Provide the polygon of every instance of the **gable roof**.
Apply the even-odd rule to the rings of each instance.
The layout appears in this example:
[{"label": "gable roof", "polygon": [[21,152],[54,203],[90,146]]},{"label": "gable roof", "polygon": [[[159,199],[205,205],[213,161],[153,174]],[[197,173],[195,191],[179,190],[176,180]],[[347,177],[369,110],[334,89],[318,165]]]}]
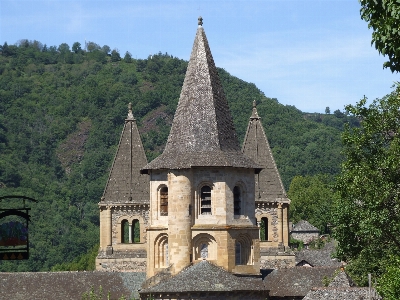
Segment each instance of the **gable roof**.
[{"label": "gable roof", "polygon": [[304,297],[311,288],[315,286],[323,286],[322,281],[324,277],[331,277],[337,268],[335,267],[317,267],[313,268],[293,267],[294,268],[278,269],[274,270],[267,275],[264,279],[266,289],[270,291],[270,297]]},{"label": "gable roof", "polygon": [[116,153],[102,198],[102,201],[109,203],[120,203],[141,204],[145,204],[149,203],[149,177],[140,173],[140,169],[147,164],[147,160],[135,119],[132,113],[131,103],[129,106],[128,115],[124,125]]},{"label": "gable roof", "polygon": [[355,285],[351,278],[342,270],[341,270],[329,284],[328,287],[341,287],[345,288],[347,287],[351,287],[355,286]]},{"label": "gable roof", "polygon": [[291,232],[320,232],[320,230],[308,222],[309,221],[304,220],[300,220],[298,223],[294,224],[291,230]]},{"label": "gable roof", "polygon": [[165,149],[161,155],[143,168],[144,173],[152,169],[179,169],[210,166],[217,167],[226,167],[252,168],[259,171],[260,167],[242,153],[234,126],[232,118],[204,30],[201,24],[199,23],[179,101]]},{"label": "gable roof", "polygon": [[320,249],[304,249],[295,252],[295,261],[297,266],[302,262],[308,262],[311,266],[316,267],[339,267],[343,264],[337,259],[331,257],[331,256],[335,249],[334,242],[332,241],[325,244],[324,248]]},{"label": "gable roof", "polygon": [[289,202],[278,170],[269,145],[265,132],[261,123],[261,119],[258,114],[255,101],[253,103],[253,109],[247,129],[242,149],[244,154],[253,160],[263,168],[259,174],[255,175],[256,182],[255,186],[256,196],[256,201],[273,202],[279,201],[284,202]]},{"label": "gable roof", "polygon": [[147,289],[141,290],[139,294],[146,293],[160,293],[158,292],[169,293],[196,292],[219,291],[243,291],[264,290],[263,284],[261,278],[254,278],[254,280],[249,280],[242,277],[238,277],[228,272],[222,268],[205,260],[186,268],[174,276],[163,281]]}]

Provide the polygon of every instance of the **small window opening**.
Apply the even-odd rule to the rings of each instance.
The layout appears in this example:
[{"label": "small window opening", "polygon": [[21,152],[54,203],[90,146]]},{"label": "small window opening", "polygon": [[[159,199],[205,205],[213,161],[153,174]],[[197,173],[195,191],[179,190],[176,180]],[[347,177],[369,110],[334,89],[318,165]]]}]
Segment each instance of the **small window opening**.
[{"label": "small window opening", "polygon": [[168,188],[166,187],[162,187],[160,191],[160,215],[163,216],[168,216]]},{"label": "small window opening", "polygon": [[200,210],[201,215],[210,215],[212,214],[211,209],[211,188],[208,186],[203,186],[201,189],[201,197]]},{"label": "small window opening", "polygon": [[129,243],[129,222],[127,220],[123,220],[121,223],[121,242],[124,243]]},{"label": "small window opening", "polygon": [[133,232],[132,231],[133,236],[132,239],[133,243],[140,243],[140,225],[139,220],[133,220],[132,224]]},{"label": "small window opening", "polygon": [[268,241],[268,218],[264,217],[262,219],[261,217],[260,232],[260,237],[261,241]]}]

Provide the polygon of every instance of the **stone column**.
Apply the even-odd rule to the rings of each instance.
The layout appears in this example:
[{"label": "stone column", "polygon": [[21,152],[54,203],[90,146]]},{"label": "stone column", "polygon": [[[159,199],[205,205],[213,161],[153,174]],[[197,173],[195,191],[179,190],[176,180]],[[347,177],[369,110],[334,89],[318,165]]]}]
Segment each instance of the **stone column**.
[{"label": "stone column", "polygon": [[107,207],[106,213],[107,211],[106,218],[106,229],[107,237],[106,242],[107,246],[112,246],[112,214],[111,207]]},{"label": "stone column", "polygon": [[175,170],[170,172],[168,178],[169,197],[168,206],[168,244],[169,264],[173,266],[172,275],[176,274],[191,263],[190,256],[192,252],[191,233],[192,217],[189,213],[189,206],[192,205],[192,170]]},{"label": "stone column", "polygon": [[283,214],[282,203],[278,203],[278,238],[279,246],[283,246]]},{"label": "stone column", "polygon": [[104,249],[108,246],[111,246],[112,242],[112,232],[111,227],[112,229],[111,212],[111,208],[107,206],[103,206],[101,207],[100,208],[100,247]]},{"label": "stone column", "polygon": [[129,241],[127,242],[132,243],[132,224],[130,223],[128,223],[129,227]]},{"label": "stone column", "polygon": [[288,210],[288,206],[286,203],[283,207],[283,243],[285,247],[289,246],[289,227]]}]

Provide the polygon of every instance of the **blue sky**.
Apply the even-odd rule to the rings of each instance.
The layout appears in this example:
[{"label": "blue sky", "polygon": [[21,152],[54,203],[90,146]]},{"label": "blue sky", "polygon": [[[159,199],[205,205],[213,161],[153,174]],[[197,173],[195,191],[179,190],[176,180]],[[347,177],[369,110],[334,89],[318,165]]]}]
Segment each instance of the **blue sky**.
[{"label": "blue sky", "polygon": [[276,98],[282,104],[295,106],[302,111],[323,113],[328,106],[332,112],[337,109],[343,110],[345,104],[354,104],[365,95],[371,100],[389,93],[393,84],[400,77],[381,67],[385,59],[370,45],[371,33],[366,23],[360,19],[359,12],[360,6],[357,0],[267,0],[160,1],[131,1],[53,0],[42,1],[0,0],[0,43],[14,44],[21,39],[37,40],[49,46],[67,43],[71,46],[76,40],[83,45],[85,40],[118,49],[123,56],[128,50],[134,58],[145,58],[160,51],[188,61],[197,27],[197,18],[200,14],[204,20],[204,26],[216,65],[245,81],[255,83],[266,96]]}]

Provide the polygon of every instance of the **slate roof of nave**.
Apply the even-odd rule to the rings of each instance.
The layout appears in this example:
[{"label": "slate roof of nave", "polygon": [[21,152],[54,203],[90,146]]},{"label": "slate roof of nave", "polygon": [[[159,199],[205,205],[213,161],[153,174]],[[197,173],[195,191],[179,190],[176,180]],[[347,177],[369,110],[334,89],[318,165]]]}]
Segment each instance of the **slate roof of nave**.
[{"label": "slate roof of nave", "polygon": [[185,268],[174,276],[163,281],[147,289],[139,291],[142,293],[155,293],[162,292],[166,293],[187,292],[222,291],[242,291],[265,290],[261,278],[252,278],[238,277],[228,272],[221,267],[215,265],[206,260],[205,260]]},{"label": "slate roof of nave", "polygon": [[112,165],[107,183],[103,194],[102,201],[109,203],[121,203],[144,204],[149,203],[149,176],[140,173],[140,169],[147,164],[147,159],[143,147],[135,119],[132,113],[131,105],[129,105],[129,112],[122,131],[115,157]]},{"label": "slate roof of nave", "polygon": [[205,167],[209,166],[224,167],[254,168],[258,172],[260,168],[257,164],[242,153],[234,126],[232,118],[204,30],[200,21],[198,27],[178,105],[164,152],[157,158],[143,168],[142,172],[153,169],[181,169],[195,167]]},{"label": "slate roof of nave", "polygon": [[278,170],[266,135],[261,122],[261,119],[258,114],[255,101],[253,103],[253,109],[248,126],[243,144],[242,150],[244,154],[253,160],[263,168],[260,173],[255,175],[255,181],[256,201],[274,202],[278,201],[285,202],[289,201]]}]

